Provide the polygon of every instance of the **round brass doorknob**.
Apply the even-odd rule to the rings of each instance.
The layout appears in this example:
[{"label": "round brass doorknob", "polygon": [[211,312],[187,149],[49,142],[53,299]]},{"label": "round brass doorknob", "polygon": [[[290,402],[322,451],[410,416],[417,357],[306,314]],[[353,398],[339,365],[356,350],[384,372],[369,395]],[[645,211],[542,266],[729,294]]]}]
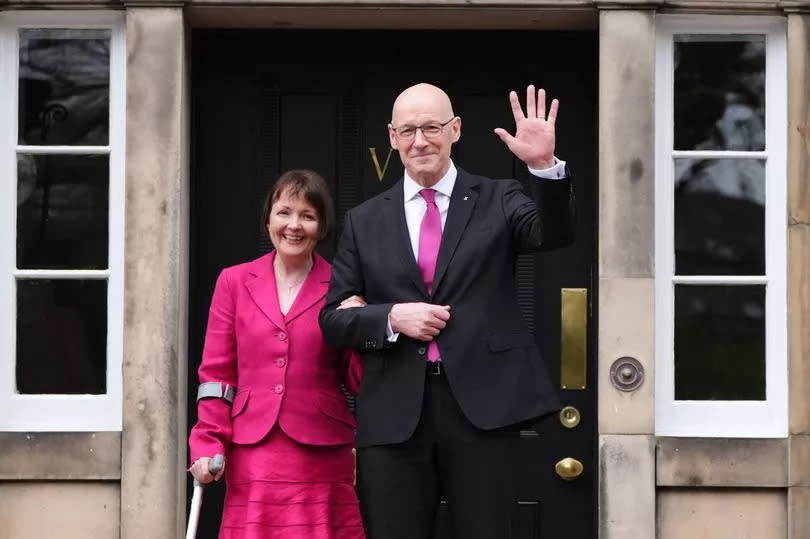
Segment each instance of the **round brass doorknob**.
[{"label": "round brass doorknob", "polygon": [[567,481],[572,481],[581,475],[584,469],[583,465],[578,459],[567,457],[555,464],[555,470],[559,477]]}]

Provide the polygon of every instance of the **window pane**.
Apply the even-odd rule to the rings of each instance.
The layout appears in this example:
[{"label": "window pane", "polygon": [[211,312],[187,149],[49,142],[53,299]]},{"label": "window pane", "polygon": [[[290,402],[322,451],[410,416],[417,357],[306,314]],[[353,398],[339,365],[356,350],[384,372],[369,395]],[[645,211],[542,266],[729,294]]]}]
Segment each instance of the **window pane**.
[{"label": "window pane", "polygon": [[680,275],[765,275],[765,160],[736,159],[675,159],[674,210],[675,234],[675,274]]},{"label": "window pane", "polygon": [[16,384],[20,394],[104,394],[106,388],[107,281],[103,280],[17,280]]},{"label": "window pane", "polygon": [[19,97],[19,143],[29,145],[108,145],[109,126],[110,30],[50,29],[25,29],[20,31]]},{"label": "window pane", "polygon": [[675,400],[765,400],[765,286],[705,286],[675,285]]},{"label": "window pane", "polygon": [[765,149],[765,39],[763,35],[732,35],[728,36],[680,35],[675,37],[674,50],[675,71],[674,76],[674,128],[675,150],[723,150],[757,151]]},{"label": "window pane", "polygon": [[106,269],[108,264],[109,176],[108,156],[41,155],[19,154],[18,158],[17,227],[17,267],[23,269]]}]

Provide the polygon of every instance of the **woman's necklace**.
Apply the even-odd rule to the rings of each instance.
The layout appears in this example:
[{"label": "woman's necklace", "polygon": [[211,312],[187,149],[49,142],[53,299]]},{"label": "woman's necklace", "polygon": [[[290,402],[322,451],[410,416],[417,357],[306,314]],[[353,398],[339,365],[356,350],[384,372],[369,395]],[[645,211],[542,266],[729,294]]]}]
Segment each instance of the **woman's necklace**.
[{"label": "woman's necklace", "polygon": [[308,272],[307,273],[299,279],[290,283],[285,283],[286,288],[287,286],[287,292],[291,294],[293,290],[303,283],[306,279]]},{"label": "woman's necklace", "polygon": [[306,271],[299,277],[292,281],[287,281],[286,279],[282,279],[281,272],[279,268],[280,263],[276,257],[276,262],[274,265],[277,281],[282,282],[286,289],[288,294],[292,294],[294,290],[298,288],[307,278],[313,266],[313,262],[310,260]]}]

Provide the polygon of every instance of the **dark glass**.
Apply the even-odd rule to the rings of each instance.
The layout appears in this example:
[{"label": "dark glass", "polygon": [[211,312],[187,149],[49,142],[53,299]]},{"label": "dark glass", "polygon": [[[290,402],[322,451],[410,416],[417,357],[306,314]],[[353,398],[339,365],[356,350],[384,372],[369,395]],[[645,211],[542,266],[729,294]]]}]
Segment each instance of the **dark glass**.
[{"label": "dark glass", "polygon": [[765,285],[729,286],[675,285],[675,400],[766,400],[765,340]]},{"label": "dark glass", "polygon": [[675,159],[674,205],[675,243],[675,274],[680,275],[765,275],[765,162],[761,160],[739,159],[715,159],[709,160]]},{"label": "dark glass", "polygon": [[17,231],[17,267],[21,269],[106,269],[108,264],[109,182],[108,156],[42,155],[18,154]]},{"label": "dark glass", "polygon": [[102,394],[106,393],[107,280],[34,280],[17,280],[16,383],[18,392],[25,394]]},{"label": "dark glass", "polygon": [[678,35],[674,44],[675,65],[674,80],[674,137],[676,150],[722,150],[759,151],[765,149],[765,39],[763,35],[734,35],[730,36]]},{"label": "dark glass", "polygon": [[110,30],[70,29],[22,29],[20,34],[19,79],[19,143],[26,145],[107,145],[109,138],[110,34]]}]

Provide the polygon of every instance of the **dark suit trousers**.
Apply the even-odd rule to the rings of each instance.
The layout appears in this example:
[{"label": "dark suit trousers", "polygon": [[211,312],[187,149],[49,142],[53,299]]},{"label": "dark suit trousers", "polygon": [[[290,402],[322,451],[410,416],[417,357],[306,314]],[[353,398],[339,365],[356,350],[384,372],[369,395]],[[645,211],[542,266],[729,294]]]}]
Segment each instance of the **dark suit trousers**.
[{"label": "dark suit trousers", "polygon": [[509,537],[512,514],[517,502],[517,467],[519,444],[519,426],[487,432],[477,429],[466,418],[456,402],[444,374],[426,374],[425,391],[421,419],[412,437],[403,443],[358,449],[358,491],[367,539],[429,539],[433,537],[439,499],[446,498],[449,514],[450,538],[455,539],[505,539]]}]

